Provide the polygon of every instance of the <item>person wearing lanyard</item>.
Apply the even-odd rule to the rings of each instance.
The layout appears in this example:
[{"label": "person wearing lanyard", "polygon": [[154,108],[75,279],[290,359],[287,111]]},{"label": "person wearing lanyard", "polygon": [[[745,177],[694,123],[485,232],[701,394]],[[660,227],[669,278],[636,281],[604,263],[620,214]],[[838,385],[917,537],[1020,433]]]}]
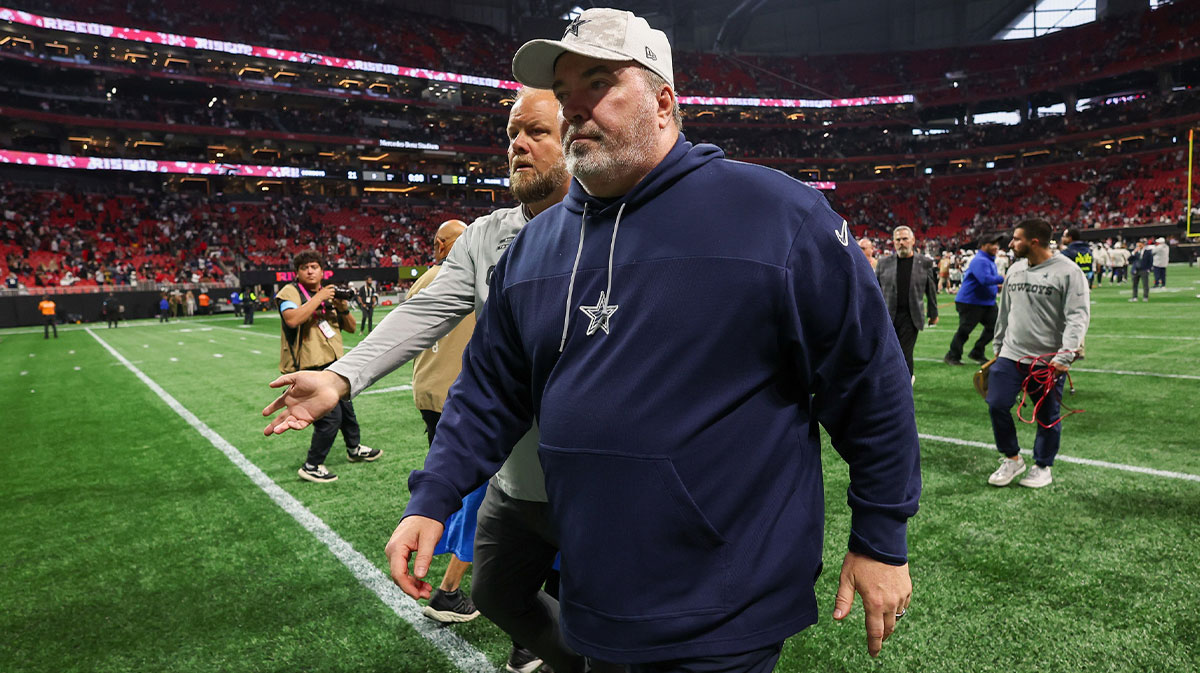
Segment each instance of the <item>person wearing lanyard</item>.
[{"label": "person wearing lanyard", "polygon": [[[343,356],[342,331],[355,332],[356,323],[345,300],[335,299],[334,287],[320,285],[324,275],[324,266],[319,253],[306,249],[293,259],[297,282],[286,285],[276,296],[281,316],[281,338],[280,371],[285,374],[303,370],[322,370]],[[352,402],[343,398],[334,409],[316,422],[306,461],[298,470],[300,478],[317,483],[333,482],[339,478],[323,465],[339,429],[347,446],[347,457],[350,462],[373,462],[381,456],[381,451],[361,444],[359,427]]]}]

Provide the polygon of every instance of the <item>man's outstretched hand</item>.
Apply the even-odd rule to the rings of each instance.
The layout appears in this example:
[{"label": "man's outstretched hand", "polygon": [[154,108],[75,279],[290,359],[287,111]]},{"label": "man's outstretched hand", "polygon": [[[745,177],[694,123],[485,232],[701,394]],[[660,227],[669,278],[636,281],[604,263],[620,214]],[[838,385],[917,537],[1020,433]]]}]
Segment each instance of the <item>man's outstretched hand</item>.
[{"label": "man's outstretched hand", "polygon": [[336,406],[339,400],[349,394],[349,383],[336,373],[328,371],[303,371],[281,376],[269,384],[271,388],[288,387],[285,391],[261,412],[263,416],[269,416],[279,410],[284,410],[264,428],[264,435],[281,434],[289,429],[298,430],[303,429],[325,415]]},{"label": "man's outstretched hand", "polygon": [[840,622],[851,613],[856,592],[862,597],[865,613],[868,652],[872,658],[878,656],[884,642],[892,633],[899,617],[906,613],[912,594],[912,587],[908,565],[896,566],[883,563],[864,555],[848,551],[841,572],[833,617]]},{"label": "man's outstretched hand", "polygon": [[[390,566],[390,574],[395,584],[414,599],[427,598],[431,596],[432,586],[422,580],[428,572],[436,545],[444,532],[444,525],[433,519],[416,515],[403,518],[386,545],[385,550]],[[409,574],[409,562],[412,552],[416,552],[413,571]]]}]

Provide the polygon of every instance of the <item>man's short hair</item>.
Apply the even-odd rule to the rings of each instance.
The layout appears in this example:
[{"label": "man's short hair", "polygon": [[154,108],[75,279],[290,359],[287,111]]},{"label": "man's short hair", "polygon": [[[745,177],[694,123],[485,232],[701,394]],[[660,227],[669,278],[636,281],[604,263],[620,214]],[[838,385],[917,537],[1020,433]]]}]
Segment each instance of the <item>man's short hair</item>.
[{"label": "man's short hair", "polygon": [[303,250],[294,257],[292,261],[293,270],[297,271],[303,266],[309,263],[315,262],[323,269],[326,267],[321,256],[316,250]]},{"label": "man's short hair", "polygon": [[1079,229],[1074,227],[1072,227],[1065,230],[1064,234],[1072,239],[1072,241],[1076,241],[1081,240],[1081,237]]},{"label": "man's short hair", "polygon": [[893,237],[899,232],[903,231],[907,231],[911,235],[915,236],[915,232],[909,227],[905,225],[899,225],[893,229],[892,233]]},{"label": "man's short hair", "polygon": [[[644,67],[639,67],[647,87],[656,96],[663,86],[671,86],[663,77]],[[673,100],[671,113],[673,121],[678,131],[682,131],[683,121],[682,114],[677,100]]]},{"label": "man's short hair", "polygon": [[1015,228],[1024,230],[1027,238],[1032,239],[1037,239],[1043,247],[1048,247],[1051,241],[1052,231],[1051,225],[1045,220],[1038,218],[1032,218],[1021,221]]}]

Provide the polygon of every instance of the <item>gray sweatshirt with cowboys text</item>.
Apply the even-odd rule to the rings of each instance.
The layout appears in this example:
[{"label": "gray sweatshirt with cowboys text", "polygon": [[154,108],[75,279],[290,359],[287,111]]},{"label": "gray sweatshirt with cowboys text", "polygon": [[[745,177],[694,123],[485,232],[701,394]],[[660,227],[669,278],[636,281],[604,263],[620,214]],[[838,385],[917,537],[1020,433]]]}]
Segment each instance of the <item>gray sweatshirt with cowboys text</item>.
[{"label": "gray sweatshirt with cowboys text", "polygon": [[998,356],[1018,362],[1022,358],[1065,352],[1052,358],[1055,362],[1068,365],[1080,356],[1090,319],[1090,292],[1087,280],[1078,266],[1062,254],[1055,254],[1044,262],[1030,268],[1027,258],[1019,260],[1008,270],[1000,299],[993,347]]},{"label": "gray sweatshirt with cowboys text", "polygon": [[[495,211],[472,222],[463,232],[452,248],[436,278],[428,287],[390,312],[368,336],[346,355],[327,369],[349,380],[352,398],[436,343],[443,336],[451,331],[465,315],[481,310],[489,292],[488,282],[496,263],[528,219],[522,206]],[[490,484],[515,499],[543,502],[547,500],[542,469],[537,455],[538,435],[536,425],[517,442],[510,456]]]}]

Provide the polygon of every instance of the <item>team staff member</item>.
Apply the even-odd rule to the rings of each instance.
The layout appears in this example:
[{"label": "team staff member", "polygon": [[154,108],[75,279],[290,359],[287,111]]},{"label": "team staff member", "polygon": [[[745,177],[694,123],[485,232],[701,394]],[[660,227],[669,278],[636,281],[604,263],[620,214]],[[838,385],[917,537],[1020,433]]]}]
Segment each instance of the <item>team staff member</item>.
[{"label": "team staff member", "polygon": [[364,285],[358,290],[357,297],[357,303],[359,304],[362,314],[362,328],[364,335],[370,333],[373,329],[373,313],[378,301],[378,292],[372,277],[368,276],[365,281]]},{"label": "team staff member", "polygon": [[[560,202],[567,191],[569,180],[562,148],[557,104],[550,91],[522,89],[510,110],[507,127],[511,192],[521,205],[497,210],[472,222],[453,247],[434,283],[392,311],[368,337],[327,371],[284,376],[271,383],[271,387],[291,386],[263,412],[263,416],[284,409],[264,430],[268,434],[303,428],[332,409],[340,398],[356,395],[424,350],[448,333],[464,316],[479,312],[489,296],[489,280],[504,251],[531,218]],[[562,642],[557,599],[540,589],[559,551],[549,516],[544,476],[538,457],[538,434],[535,428],[516,441],[509,458],[490,481],[478,515],[475,541],[472,598],[482,614],[539,657],[531,659],[524,650],[512,649],[506,668],[527,673],[544,661],[559,673],[583,670],[588,664]],[[428,599],[430,586],[420,597]]]},{"label": "team staff member", "polygon": [[1002,237],[996,237],[982,244],[979,251],[971,260],[955,299],[955,304],[959,319],[959,325],[952,339],[948,353],[944,356],[944,362],[951,365],[962,365],[961,359],[964,346],[974,328],[982,322],[984,328],[968,355],[969,358],[981,364],[987,362],[985,349],[987,344],[992,341],[997,312],[996,301],[999,286],[1004,282],[1004,277],[1000,275],[995,262],[995,258]]},{"label": "team staff member", "polygon": [[[1051,467],[1059,449],[1062,425],[1057,423],[1065,375],[1081,352],[1090,319],[1090,291],[1082,270],[1067,256],[1055,254],[1048,248],[1052,229],[1043,219],[1029,219],[1017,225],[1010,247],[1019,260],[1010,268],[1000,304],[994,346],[997,357],[989,372],[987,399],[996,445],[1002,455],[1000,467],[988,478],[993,486],[1005,486],[1026,470],[1020,451],[1011,409],[1024,385],[1030,395],[1041,396],[1041,385],[1030,379],[1031,368],[1052,368],[1056,383],[1038,409],[1036,417],[1038,424],[1033,450],[1035,465],[1019,483],[1023,486],[1038,488],[1052,483]],[[1031,363],[1033,358],[1054,354],[1049,363]]]},{"label": "team staff member", "polygon": [[[285,285],[276,296],[281,316],[280,372],[285,374],[300,371],[322,371],[343,356],[342,331],[354,333],[356,325],[346,300],[335,299],[333,286],[322,286],[324,267],[319,253],[307,249],[292,259],[297,281]],[[347,448],[347,457],[351,462],[374,461],[380,457],[381,451],[361,444],[359,427],[351,400],[340,400],[332,411],[316,422],[306,461],[298,471],[299,476],[308,481],[320,483],[336,481],[338,477],[326,469],[324,462],[340,429]]]},{"label": "team staff member", "polygon": [[44,327],[44,338],[49,340],[51,328],[53,329],[54,339],[58,339],[56,323],[56,305],[47,295],[43,294],[41,300],[38,305],[38,310],[43,317]]},{"label": "team staff member", "polygon": [[[567,164],[575,178],[566,199],[528,224],[496,267],[489,296],[446,406],[424,470],[412,473],[408,508],[388,547],[393,578],[412,596],[429,590],[422,577],[445,518],[504,461],[509,447],[537,419],[548,500],[562,550],[561,625],[569,645],[588,656],[630,665],[630,671],[767,671],[775,665],[784,639],[817,621],[813,583],[820,569],[824,503],[816,423],[821,422],[850,466],[851,533],[833,618],[845,618],[858,590],[868,613],[868,651],[876,655],[911,597],[905,529],[919,496],[918,442],[910,387],[904,386],[905,368],[875,277],[847,229],[819,192],[779,172],[725,159],[717,147],[687,143],[681,134],[667,37],[627,11],[586,9],[559,41],[534,40],[514,56],[514,77],[528,86],[552,86],[561,106]],[[733,223],[754,222],[752,235]],[[407,568],[416,550],[415,577]]]},{"label": "team staff member", "polygon": [[899,226],[892,232],[895,254],[882,258],[875,267],[876,275],[885,299],[890,317],[906,361],[911,383],[915,383],[913,353],[918,334],[923,328],[928,314],[928,324],[935,325],[938,321],[937,294],[937,266],[928,256],[915,254],[915,235],[908,226]]},{"label": "team staff member", "polygon": [[1062,254],[1075,263],[1087,278],[1090,288],[1095,280],[1096,273],[1095,260],[1091,246],[1081,239],[1079,230],[1075,228],[1067,228],[1061,236]]},{"label": "team staff member", "polygon": [[[446,535],[435,554],[450,553],[451,557],[438,589],[434,590],[423,612],[425,616],[443,623],[459,623],[473,620],[480,614],[469,598],[459,593],[460,584],[473,559],[473,545],[477,511],[486,489],[486,484],[463,499],[463,507],[447,521]],[[432,444],[447,392],[461,370],[461,358],[475,325],[474,315],[468,315],[448,334],[414,359],[412,381],[413,399],[425,423],[428,440]],[[406,296],[406,301],[415,297],[437,277],[443,262],[467,224],[459,220],[449,220],[439,225],[434,242],[435,263],[412,285]]]}]

